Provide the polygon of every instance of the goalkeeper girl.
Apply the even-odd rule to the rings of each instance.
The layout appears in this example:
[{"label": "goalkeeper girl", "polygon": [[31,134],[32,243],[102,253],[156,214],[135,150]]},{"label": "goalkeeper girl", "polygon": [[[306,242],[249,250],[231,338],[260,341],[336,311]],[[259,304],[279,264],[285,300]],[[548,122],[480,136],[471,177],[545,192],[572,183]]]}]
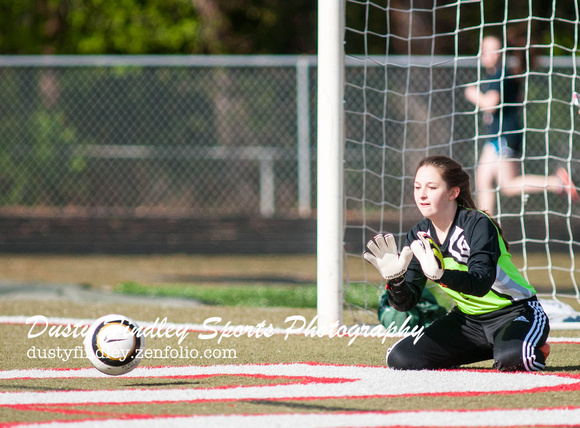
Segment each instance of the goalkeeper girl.
[{"label": "goalkeeper girl", "polygon": [[494,367],[501,371],[535,371],[544,369],[550,346],[546,343],[549,332],[548,318],[536,297],[534,288],[526,281],[511,261],[507,244],[498,225],[482,212],[477,210],[471,195],[469,176],[457,162],[445,156],[432,156],[421,160],[415,173],[414,192],[415,202],[424,218],[408,232],[404,248],[399,255],[393,235],[377,235],[368,243],[364,258],[376,267],[387,281],[388,301],[398,311],[407,311],[417,303],[428,279],[438,284],[457,304],[446,316],[432,323],[418,340],[411,336],[402,339],[387,351],[387,365],[394,369],[443,369],[490,359],[495,360]]}]

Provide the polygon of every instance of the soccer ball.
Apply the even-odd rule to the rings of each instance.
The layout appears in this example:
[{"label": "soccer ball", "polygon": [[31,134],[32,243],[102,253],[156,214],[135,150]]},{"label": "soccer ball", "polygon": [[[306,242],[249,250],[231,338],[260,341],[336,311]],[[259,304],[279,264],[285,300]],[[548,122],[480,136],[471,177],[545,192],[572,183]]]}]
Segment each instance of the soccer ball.
[{"label": "soccer ball", "polygon": [[136,323],[129,318],[119,314],[109,314],[98,319],[90,326],[84,340],[84,346],[87,357],[96,369],[106,374],[115,376],[125,374],[137,367],[141,360],[145,344],[144,336]]}]

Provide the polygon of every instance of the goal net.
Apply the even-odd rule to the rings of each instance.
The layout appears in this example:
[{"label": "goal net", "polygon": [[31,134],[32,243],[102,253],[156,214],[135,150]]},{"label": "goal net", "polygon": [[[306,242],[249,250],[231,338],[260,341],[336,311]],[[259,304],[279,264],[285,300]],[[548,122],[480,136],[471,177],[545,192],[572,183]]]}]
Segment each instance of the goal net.
[{"label": "goal net", "polygon": [[[504,229],[516,265],[544,299],[564,303],[580,311],[579,270],[574,261],[580,247],[580,204],[574,204],[568,192],[560,193],[549,186],[549,178],[562,168],[580,185],[580,154],[573,144],[579,137],[580,114],[572,102],[573,91],[580,91],[578,84],[579,11],[576,2],[557,0],[551,2],[506,0],[498,7],[479,1],[454,1],[346,0],[344,88],[344,158],[343,162],[344,204],[344,302],[360,322],[377,323],[376,308],[385,286],[375,269],[361,258],[366,242],[377,233],[394,233],[401,248],[407,230],[421,218],[413,200],[413,180],[416,164],[422,157],[439,154],[450,156],[462,164],[472,177],[472,187],[475,191],[475,174],[486,141],[493,137],[486,128],[487,114],[466,99],[466,88],[473,85],[480,90],[489,83],[481,54],[483,38],[492,33],[502,40],[500,56],[521,87],[521,96],[508,105],[519,111],[523,137],[519,162],[524,181],[532,175],[543,177],[543,185],[507,192],[495,184],[491,191],[495,208],[494,216]],[[499,109],[508,104],[503,96]],[[325,188],[319,181],[319,193]],[[502,80],[500,92],[505,90]]]}]

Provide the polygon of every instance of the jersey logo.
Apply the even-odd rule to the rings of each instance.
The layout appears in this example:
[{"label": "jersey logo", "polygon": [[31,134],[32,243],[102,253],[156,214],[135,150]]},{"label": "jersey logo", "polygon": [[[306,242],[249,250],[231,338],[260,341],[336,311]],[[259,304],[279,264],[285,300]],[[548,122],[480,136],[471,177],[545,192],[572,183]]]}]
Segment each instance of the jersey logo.
[{"label": "jersey logo", "polygon": [[529,322],[523,315],[521,316],[520,316],[514,319],[513,321],[518,321]]},{"label": "jersey logo", "polygon": [[466,263],[470,254],[470,248],[463,234],[464,230],[461,228],[456,226],[454,232],[450,238],[448,250],[457,261],[464,263]]}]

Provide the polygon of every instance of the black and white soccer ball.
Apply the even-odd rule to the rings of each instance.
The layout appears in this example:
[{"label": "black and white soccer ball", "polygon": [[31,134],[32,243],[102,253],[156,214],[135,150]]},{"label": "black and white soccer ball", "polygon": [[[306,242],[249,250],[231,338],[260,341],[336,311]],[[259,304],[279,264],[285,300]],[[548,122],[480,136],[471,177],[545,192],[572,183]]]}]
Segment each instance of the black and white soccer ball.
[{"label": "black and white soccer ball", "polygon": [[115,376],[126,374],[138,366],[142,358],[145,347],[145,339],[139,326],[132,320],[126,316],[115,314],[110,314],[97,319],[88,329],[84,341],[86,355],[95,368],[106,374]]}]

